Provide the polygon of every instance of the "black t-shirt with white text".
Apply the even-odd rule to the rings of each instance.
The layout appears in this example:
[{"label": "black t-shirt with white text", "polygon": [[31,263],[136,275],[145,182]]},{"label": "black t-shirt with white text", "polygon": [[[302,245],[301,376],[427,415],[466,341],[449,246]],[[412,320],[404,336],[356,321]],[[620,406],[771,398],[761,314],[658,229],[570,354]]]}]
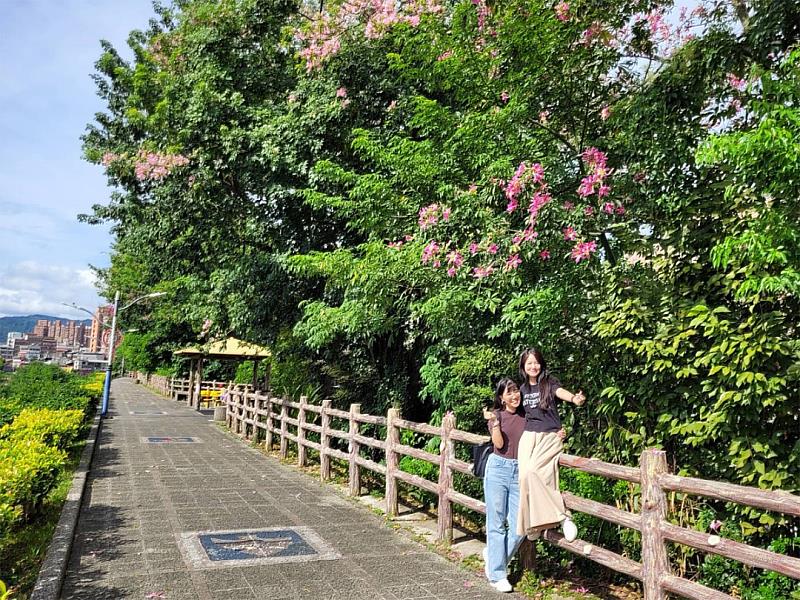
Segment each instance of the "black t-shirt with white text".
[{"label": "black t-shirt with white text", "polygon": [[555,394],[557,389],[561,387],[561,382],[551,376],[549,380],[549,406],[546,410],[540,407],[540,397],[539,384],[530,385],[527,381],[520,388],[521,398],[526,417],[525,431],[540,432],[558,432],[562,427],[556,405],[557,398]]}]

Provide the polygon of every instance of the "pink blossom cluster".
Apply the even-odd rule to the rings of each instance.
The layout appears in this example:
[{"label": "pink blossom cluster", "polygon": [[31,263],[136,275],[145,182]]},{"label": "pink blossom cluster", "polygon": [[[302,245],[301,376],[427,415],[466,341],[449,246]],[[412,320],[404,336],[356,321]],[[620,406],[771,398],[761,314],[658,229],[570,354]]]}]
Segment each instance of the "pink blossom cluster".
[{"label": "pink blossom cluster", "polygon": [[177,154],[163,154],[155,152],[151,152],[141,149],[136,156],[134,172],[137,179],[142,180],[160,180],[168,176],[174,168],[184,166],[189,163],[189,159],[183,155]]},{"label": "pink blossom cluster", "polygon": [[421,229],[426,229],[438,223],[440,218],[444,223],[450,220],[451,209],[434,203],[420,209],[418,215],[418,224]]},{"label": "pink blossom cluster", "polygon": [[745,91],[748,82],[744,79],[739,77],[732,73],[728,73],[726,76],[726,80],[729,86],[735,90],[741,92]]},{"label": "pink blossom cluster", "polygon": [[[685,6],[680,9],[677,19],[668,19],[663,9],[652,11],[648,13],[639,13],[633,16],[628,24],[621,29],[615,32],[615,45],[627,46],[633,41],[635,30],[642,26],[646,28],[655,47],[654,54],[658,56],[669,56],[678,48],[695,37],[693,30],[704,26],[703,22],[706,16],[706,9],[702,6],[698,6],[690,11]],[[671,26],[670,21],[671,20],[676,23]]]},{"label": "pink blossom cluster", "polygon": [[[519,207],[519,197],[529,184],[542,184],[542,189],[545,189],[544,178],[544,169],[542,165],[538,163],[529,166],[523,161],[516,170],[510,181],[504,186],[504,190],[506,197],[509,201],[506,209],[508,213],[514,212]],[[543,203],[534,210],[531,207],[531,213],[536,214]],[[541,198],[536,201],[540,202]]]},{"label": "pink blossom cluster", "polygon": [[105,152],[101,159],[101,164],[106,167],[110,166],[114,162],[120,158],[120,155],[112,152]]},{"label": "pink blossom cluster", "polygon": [[403,23],[415,28],[419,25],[424,14],[439,14],[444,10],[437,0],[417,0],[403,4],[400,9],[394,0],[348,0],[332,13],[324,13],[310,25],[295,31],[295,38],[305,47],[298,54],[306,62],[306,70],[310,71],[321,66],[328,58],[338,53],[341,48],[343,36],[358,25],[363,25],[364,36],[369,39],[381,39],[393,26]]},{"label": "pink blossom cluster", "polygon": [[557,19],[563,22],[569,21],[570,17],[570,4],[565,1],[560,1],[554,8],[555,14]]},{"label": "pink blossom cluster", "polygon": [[571,252],[571,257],[577,264],[582,260],[590,259],[592,253],[596,252],[597,248],[596,242],[592,241],[590,242],[578,242],[573,248]]},{"label": "pink blossom cluster", "polygon": [[490,13],[486,0],[472,0],[472,4],[475,5],[477,13],[478,19],[478,29],[481,33],[486,29],[487,19]]},{"label": "pink blossom cluster", "polygon": [[578,195],[585,198],[596,193],[601,199],[610,193],[610,187],[606,183],[606,178],[611,174],[607,166],[607,158],[605,154],[594,147],[589,147],[582,154],[582,159],[588,170],[588,174],[582,179],[577,191]]}]

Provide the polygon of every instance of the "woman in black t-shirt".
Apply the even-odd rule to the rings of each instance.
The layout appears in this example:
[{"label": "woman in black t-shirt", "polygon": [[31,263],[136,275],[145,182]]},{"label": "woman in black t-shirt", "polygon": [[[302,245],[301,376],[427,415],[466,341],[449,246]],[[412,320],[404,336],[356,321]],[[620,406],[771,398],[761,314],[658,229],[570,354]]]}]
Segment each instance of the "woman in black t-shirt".
[{"label": "woman in black t-shirt", "polygon": [[559,473],[558,460],[563,448],[563,443],[557,433],[561,428],[560,418],[556,406],[557,399],[580,406],[586,401],[582,391],[574,394],[563,388],[558,380],[547,372],[545,360],[539,350],[531,348],[524,351],[520,357],[519,372],[523,384],[520,388],[522,403],[526,418],[526,426],[519,443],[518,454],[520,481],[520,498],[517,531],[520,535],[527,534],[530,540],[537,538],[542,530],[562,525],[564,536],[569,542],[577,537],[577,529],[567,514],[559,488]]}]

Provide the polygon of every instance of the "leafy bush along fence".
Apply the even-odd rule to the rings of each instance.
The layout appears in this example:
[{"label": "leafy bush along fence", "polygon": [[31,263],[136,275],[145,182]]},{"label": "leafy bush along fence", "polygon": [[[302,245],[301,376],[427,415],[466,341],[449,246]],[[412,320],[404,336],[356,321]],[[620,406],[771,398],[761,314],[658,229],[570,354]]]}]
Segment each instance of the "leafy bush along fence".
[{"label": "leafy bush along fence", "polygon": [[[453,486],[453,472],[471,475],[470,464],[455,458],[456,443],[474,444],[486,441],[487,437],[456,429],[455,417],[449,413],[438,426],[404,420],[396,409],[390,409],[386,417],[360,414],[360,404],[352,404],[349,411],[333,409],[329,399],[318,405],[308,404],[305,397],[296,402],[229,386],[226,397],[226,423],[232,431],[247,439],[260,439],[262,433],[269,450],[277,440],[282,458],[287,456],[289,442],[296,444],[298,465],[307,465],[309,448],[319,453],[321,480],[331,479],[331,457],[348,462],[350,495],[360,495],[362,467],[385,476],[386,511],[391,517],[397,514],[398,502],[397,485],[403,482],[430,492],[438,498],[438,540],[452,541],[454,503],[485,515],[485,503],[455,490]],[[564,492],[566,507],[640,532],[642,541],[641,563],[579,539],[568,543],[555,529],[545,533],[544,540],[641,581],[647,600],[664,599],[669,593],[700,600],[732,600],[729,595],[672,574],[669,563],[666,542],[676,542],[706,552],[729,558],[751,566],[770,570],[800,580],[800,559],[791,557],[675,525],[667,520],[667,492],[681,492],[800,517],[800,497],[782,491],[771,491],[675,475],[668,472],[665,452],[651,449],[642,453],[639,469],[565,454],[561,456],[560,465],[599,476],[636,483],[641,486],[641,513],[637,514]],[[438,466],[438,483],[399,469],[400,456],[408,456]],[[400,443],[401,430],[441,438],[439,455]],[[385,429],[383,440],[361,434],[361,428],[365,423]],[[385,460],[383,465],[360,454],[364,446],[382,451]],[[331,446],[334,439],[346,440],[349,449],[348,453]],[[308,439],[308,432],[318,434],[319,442]]]}]

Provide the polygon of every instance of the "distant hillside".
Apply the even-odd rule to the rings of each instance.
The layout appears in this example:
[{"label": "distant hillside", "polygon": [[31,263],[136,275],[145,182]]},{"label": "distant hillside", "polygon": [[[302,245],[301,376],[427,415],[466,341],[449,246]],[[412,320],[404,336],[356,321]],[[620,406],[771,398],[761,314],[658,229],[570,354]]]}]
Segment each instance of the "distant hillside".
[{"label": "distant hillside", "polygon": [[[30,315],[28,316],[18,316],[0,317],[0,344],[5,344],[8,333],[14,331],[23,332],[23,333],[32,331],[37,321],[44,319],[50,321],[59,320],[64,321],[69,320],[63,317],[57,317],[45,315]],[[87,319],[82,322],[87,324],[91,324],[91,319]]]}]

